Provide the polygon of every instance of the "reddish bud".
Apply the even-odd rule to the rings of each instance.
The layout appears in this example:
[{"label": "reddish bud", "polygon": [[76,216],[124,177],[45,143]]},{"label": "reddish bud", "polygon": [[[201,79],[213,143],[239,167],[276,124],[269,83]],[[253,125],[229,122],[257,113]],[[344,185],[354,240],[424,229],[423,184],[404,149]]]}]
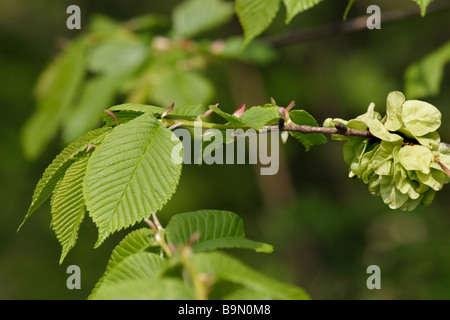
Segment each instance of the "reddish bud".
[{"label": "reddish bud", "polygon": [[244,112],[246,107],[246,105],[244,104],[242,105],[236,109],[236,111],[232,114],[235,116],[239,118]]},{"label": "reddish bud", "polygon": [[166,116],[172,111],[174,107],[174,103],[173,103],[162,113],[161,118],[162,119]]},{"label": "reddish bud", "polygon": [[89,144],[86,150],[86,152],[88,152],[92,149],[96,147],[95,146],[94,144]]},{"label": "reddish bud", "polygon": [[167,51],[171,49],[171,40],[168,38],[160,36],[157,36],[153,38],[152,42],[152,46],[155,50],[162,51]]},{"label": "reddish bud", "polygon": [[168,246],[171,252],[175,252],[178,251],[178,250],[177,246],[171,243],[169,243]]},{"label": "reddish bud", "polygon": [[[212,114],[213,112],[213,110],[212,109],[208,109],[207,111],[200,115],[200,117],[206,117]],[[214,105],[217,107],[218,105],[219,104]]]},{"label": "reddish bud", "polygon": [[288,111],[283,107],[279,107],[279,111],[283,119],[287,120],[289,118],[288,113]]},{"label": "reddish bud", "polygon": [[436,154],[434,157],[434,161],[438,164],[447,175],[450,176],[450,169],[441,162],[440,162],[439,158],[439,154]]},{"label": "reddish bud", "polygon": [[211,54],[212,53],[217,55],[222,54],[225,49],[225,42],[222,40],[221,39],[213,41],[210,47]]},{"label": "reddish bud", "polygon": [[179,122],[174,124],[167,129],[172,130],[173,130],[182,125],[183,123],[181,122]]},{"label": "reddish bud", "polygon": [[286,109],[288,112],[295,107],[295,102],[293,99],[288,106],[287,105]]},{"label": "reddish bud", "polygon": [[272,96],[270,99],[271,103],[273,106],[277,106],[276,102]]},{"label": "reddish bud", "polygon": [[188,248],[189,247],[192,247],[198,240],[200,237],[200,232],[197,231],[193,233],[189,239],[187,243]]},{"label": "reddish bud", "polygon": [[118,121],[116,117],[112,111],[108,110],[104,110],[105,114],[106,113],[113,118],[116,124],[117,125],[118,125]]},{"label": "reddish bud", "polygon": [[158,230],[155,224],[150,219],[146,218],[144,220],[150,227],[155,234],[159,231]]}]

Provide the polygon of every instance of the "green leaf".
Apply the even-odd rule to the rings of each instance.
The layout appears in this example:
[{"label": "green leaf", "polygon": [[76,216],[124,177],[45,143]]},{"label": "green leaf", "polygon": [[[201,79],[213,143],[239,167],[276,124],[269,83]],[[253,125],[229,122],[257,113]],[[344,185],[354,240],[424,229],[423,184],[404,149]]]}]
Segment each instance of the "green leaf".
[{"label": "green leaf", "polygon": [[267,29],[274,19],[279,9],[280,4],[280,0],[236,0],[236,12],[244,31],[244,39],[245,37],[244,46],[245,46],[253,39]]},{"label": "green leaf", "polygon": [[347,19],[348,14],[351,8],[355,2],[357,0],[349,0],[349,1],[346,8],[343,16],[343,20],[346,21]]},{"label": "green leaf", "polygon": [[406,100],[404,94],[398,91],[394,91],[389,93],[387,98],[386,109],[386,114],[387,116],[385,124],[384,124],[387,129],[391,131],[396,131],[400,129],[403,125],[402,116],[402,108],[403,104]]},{"label": "green leaf", "polygon": [[126,236],[114,249],[109,260],[107,265],[106,270],[101,279],[96,283],[95,287],[92,292],[91,295],[95,293],[103,284],[103,280],[107,277],[110,279],[109,273],[120,263],[127,258],[133,255],[140,253],[145,252],[152,247],[157,245],[157,244],[154,238],[152,230],[148,228],[140,228],[142,229],[135,230],[126,235]]},{"label": "green leaf", "polygon": [[414,2],[418,4],[421,10],[421,13],[422,17],[425,16],[426,12],[426,10],[428,6],[433,0],[411,0]]},{"label": "green leaf", "polygon": [[231,124],[237,126],[248,126],[248,124],[243,121],[239,118],[231,114],[227,113],[223,111],[217,107],[213,105],[209,107],[213,112],[217,114],[226,120]]},{"label": "green leaf", "polygon": [[[116,114],[118,121],[119,119],[120,113],[116,113],[116,111],[129,111],[135,113],[133,117],[127,120],[130,120],[144,113],[149,113],[157,117],[162,115],[162,113],[168,108],[164,108],[155,106],[139,104],[133,104],[129,103],[111,107],[108,109]],[[205,112],[207,108],[199,103],[195,105],[175,105],[172,111],[165,117],[172,117],[184,119],[189,120],[195,120],[197,117]],[[104,118],[108,123],[115,124],[114,120],[110,116],[105,113]],[[124,113],[125,117],[131,117],[133,113]]]},{"label": "green leaf", "polygon": [[108,40],[102,42],[93,48],[88,57],[88,67],[90,71],[103,74],[128,74],[134,71],[146,60],[148,53],[148,49],[146,44],[140,42],[127,40]]},{"label": "green leaf", "polygon": [[137,280],[155,279],[159,277],[165,269],[167,263],[166,259],[154,253],[146,252],[138,252],[127,257],[113,267],[107,269],[102,277],[96,285],[89,298],[94,300],[98,292],[104,287],[121,283],[125,283],[130,281]]},{"label": "green leaf", "polygon": [[142,229],[135,230],[126,235],[124,239],[115,247],[108,262],[107,271],[113,269],[118,264],[126,258],[134,254],[146,251],[151,247],[156,245],[152,230],[148,228],[140,228]]},{"label": "green leaf", "polygon": [[101,111],[108,108],[114,100],[114,96],[123,80],[119,73],[119,76],[106,76],[98,77],[87,80],[79,101],[74,107],[74,110],[69,114],[67,116],[63,122],[63,141],[72,141],[81,134],[99,125]]},{"label": "green leaf", "polygon": [[311,8],[319,3],[323,1],[324,0],[283,0],[284,3],[286,7],[287,12],[286,23],[287,24],[299,13]]},{"label": "green leaf", "polygon": [[[327,143],[327,138],[322,134],[305,134],[298,132],[290,132],[290,136],[291,135],[295,138],[304,146],[306,151],[309,151],[312,146],[320,145]],[[318,125],[317,121],[307,112],[304,110],[294,110],[289,112],[289,117],[295,124],[300,125],[313,126],[317,127]]]},{"label": "green leaf", "polygon": [[419,61],[415,62],[408,67],[405,73],[405,91],[407,96],[411,98],[420,98],[428,96],[434,96],[439,94],[445,66],[450,60],[450,42],[447,43],[435,51],[425,57]]},{"label": "green leaf", "polygon": [[19,227],[19,230],[35,210],[39,207],[51,196],[57,182],[63,177],[65,172],[74,161],[76,156],[87,149],[90,144],[94,144],[103,139],[111,130],[109,127],[104,127],[88,132],[73,142],[62,151],[45,170],[34,191],[31,204],[23,221]]},{"label": "green leaf", "polygon": [[112,284],[101,288],[97,291],[95,295],[88,298],[98,300],[194,300],[194,295],[193,290],[179,279],[165,278],[156,278],[158,279],[134,280],[130,280],[125,282]]},{"label": "green leaf", "polygon": [[78,87],[83,79],[85,67],[84,68],[86,46],[85,41],[78,40],[71,43],[66,52],[60,54],[50,66],[46,69],[38,82],[35,90],[37,99],[37,110],[27,121],[22,129],[21,138],[22,145],[25,155],[29,159],[34,159],[40,155],[44,148],[55,136],[63,119],[76,95]]},{"label": "green leaf", "polygon": [[400,162],[406,170],[415,170],[420,171],[425,174],[430,174],[430,166],[432,159],[432,152],[427,148],[423,146],[417,145],[411,146],[407,145],[407,146],[402,147],[398,153],[398,157]]},{"label": "green leaf", "polygon": [[402,117],[404,124],[405,128],[411,133],[416,136],[423,136],[436,130],[440,127],[441,123],[441,114],[439,110],[435,107],[427,102],[416,100],[407,100],[403,105],[402,113]]},{"label": "green leaf", "polygon": [[207,109],[207,107],[200,104],[196,104],[198,105],[175,105],[173,109],[167,116],[167,118],[178,118],[189,120],[194,120],[200,115],[204,113]]},{"label": "green leaf", "polygon": [[161,115],[165,110],[164,108],[156,106],[150,105],[141,104],[125,103],[127,104],[122,104],[114,106],[108,109],[109,110],[114,112],[115,111],[132,111],[140,114],[144,113],[148,113],[153,114],[157,116]]},{"label": "green leaf", "polygon": [[[118,124],[125,123],[131,120],[136,118],[144,113],[148,113],[156,117],[161,115],[165,110],[164,108],[156,106],[140,104],[127,103],[125,104],[117,105],[107,109],[112,112],[116,117]],[[102,115],[103,120],[107,125],[111,126],[115,126],[116,124],[115,120],[108,114],[105,111]]]},{"label": "green leaf", "polygon": [[213,250],[221,248],[236,248],[251,249],[257,252],[264,252],[269,253],[273,251],[273,247],[267,244],[253,241],[245,238],[243,219],[231,212],[219,210],[200,210],[202,211],[189,212],[176,215],[172,217],[167,226],[166,231],[167,241],[181,247],[187,243],[192,235],[196,232],[200,232],[200,237],[193,247],[194,250],[199,251]]},{"label": "green leaf", "polygon": [[271,124],[277,123],[280,116],[279,108],[271,105],[267,105],[265,106],[254,106],[244,112],[240,118],[244,122],[256,130],[260,130],[264,126]]},{"label": "green leaf", "polygon": [[100,245],[111,233],[132,225],[159,210],[171,197],[175,191],[181,172],[181,164],[175,164],[172,160],[171,155],[172,149],[181,141],[169,130],[161,126],[159,122],[148,114],[144,114],[126,123],[116,126],[106,138],[100,147],[95,150],[89,162],[84,183],[84,189],[87,206],[93,220],[99,229],[99,236],[96,247]]},{"label": "green leaf", "polygon": [[62,252],[59,263],[61,264],[69,251],[75,244],[78,237],[78,231],[85,214],[85,200],[84,200],[82,184],[84,178],[89,157],[88,155],[84,155],[73,163],[66,171],[63,177],[57,185],[54,191],[51,202],[52,216],[52,220],[51,224],[56,236],[62,247]]},{"label": "green leaf", "polygon": [[250,268],[239,261],[224,254],[217,252],[212,253],[198,253],[193,256],[193,262],[197,272],[215,276],[215,278],[232,282],[243,286],[247,289],[256,291],[273,299],[290,300],[304,300],[310,298],[301,288],[279,282],[264,275]]},{"label": "green leaf", "polygon": [[173,29],[175,37],[182,38],[190,38],[204,32],[219,26],[229,21],[232,17],[234,13],[233,4],[220,0],[187,0],[176,6],[173,12]]},{"label": "green leaf", "polygon": [[352,163],[357,163],[357,165],[360,165],[361,158],[364,154],[366,150],[368,142],[368,140],[359,137],[355,137],[351,136],[352,137],[348,137],[348,141],[344,144],[343,149],[343,154],[344,160],[348,167],[350,168],[352,167]]},{"label": "green leaf", "polygon": [[176,106],[202,104],[207,104],[214,94],[214,89],[210,81],[199,73],[193,71],[183,72],[176,71],[167,75],[157,84],[155,86],[151,94],[151,98],[161,105],[168,106],[173,102]]}]

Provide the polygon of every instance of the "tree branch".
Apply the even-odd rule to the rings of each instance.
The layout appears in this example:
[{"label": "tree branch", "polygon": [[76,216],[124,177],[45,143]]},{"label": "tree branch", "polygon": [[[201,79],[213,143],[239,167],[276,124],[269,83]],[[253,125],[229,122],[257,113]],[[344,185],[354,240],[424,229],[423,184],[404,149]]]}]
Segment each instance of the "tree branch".
[{"label": "tree branch", "polygon": [[[367,22],[368,15],[364,15],[352,19],[331,24],[308,30],[297,30],[290,33],[269,37],[265,39],[266,43],[271,46],[276,48],[295,44],[301,42],[305,42],[327,37],[367,29],[366,21]],[[420,11],[417,6],[406,10],[400,10],[382,13],[381,18],[381,24],[383,25],[420,16]],[[427,15],[442,9],[450,8],[450,1],[446,0],[441,1],[430,4],[427,10]]]},{"label": "tree branch", "polygon": [[[339,135],[360,137],[370,139],[381,140],[370,133],[370,131],[365,131],[349,128],[342,124],[336,124],[336,128],[320,127],[291,124],[284,125],[283,123],[278,124],[280,125],[264,126],[259,132],[285,131],[298,132],[305,134],[311,134],[315,133],[324,134],[335,134]],[[238,126],[230,124],[220,124],[205,122],[200,122],[203,129],[216,129],[220,130],[233,129],[244,129],[242,130],[253,129],[249,126]],[[161,122],[167,127],[174,129],[181,126],[184,127],[195,127],[197,122],[175,119],[170,119],[164,118]],[[440,142],[443,144],[450,148],[450,144],[445,142]]]},{"label": "tree branch", "polygon": [[290,125],[285,125],[280,128],[279,126],[266,126],[261,130],[274,131],[287,131],[298,132],[306,134],[314,133],[331,134],[335,134],[347,136],[353,136],[365,138],[370,138],[379,139],[374,136],[368,131],[362,131],[349,128],[345,126],[337,126],[336,128],[316,127],[303,125],[289,124]]}]

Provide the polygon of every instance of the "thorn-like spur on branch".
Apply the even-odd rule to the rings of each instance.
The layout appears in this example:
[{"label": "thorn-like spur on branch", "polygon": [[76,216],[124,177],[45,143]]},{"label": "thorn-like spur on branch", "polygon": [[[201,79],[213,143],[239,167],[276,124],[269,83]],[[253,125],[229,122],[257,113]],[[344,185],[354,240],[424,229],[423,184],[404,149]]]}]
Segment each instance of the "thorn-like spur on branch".
[{"label": "thorn-like spur on branch", "polygon": [[298,132],[306,134],[311,133],[334,134],[344,135],[349,136],[355,136],[365,138],[371,138],[378,139],[369,132],[371,131],[364,131],[348,128],[344,125],[333,128],[318,127],[302,125],[290,124],[286,124],[280,129],[280,125],[273,126],[269,126],[262,128],[268,131],[289,131]]}]

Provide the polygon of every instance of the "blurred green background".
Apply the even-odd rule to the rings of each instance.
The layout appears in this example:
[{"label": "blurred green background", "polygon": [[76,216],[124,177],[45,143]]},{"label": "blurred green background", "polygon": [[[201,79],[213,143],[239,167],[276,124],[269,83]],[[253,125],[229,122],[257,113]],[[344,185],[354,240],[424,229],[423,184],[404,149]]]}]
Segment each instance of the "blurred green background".
[{"label": "blurred green background", "polygon": [[[281,168],[276,176],[259,176],[259,169],[250,165],[204,166],[185,165],[177,192],[160,214],[164,223],[175,213],[209,208],[233,211],[244,218],[248,238],[273,244],[276,250],[270,255],[235,251],[231,252],[255,268],[277,279],[301,286],[315,299],[450,299],[450,227],[448,187],[438,193],[431,207],[421,207],[410,213],[390,210],[379,197],[372,197],[364,184],[347,178],[347,169],[342,158],[342,143],[333,141],[307,152],[295,141],[289,140],[281,149]],[[99,249],[92,249],[98,233],[88,217],[82,224],[78,242],[62,265],[58,264],[60,247],[50,226],[50,205],[46,204],[28,220],[19,234],[16,230],[27,211],[35,185],[46,167],[63,147],[62,139],[54,139],[37,160],[26,160],[21,147],[20,134],[22,126],[35,110],[33,87],[40,73],[58,52],[62,39],[76,37],[80,31],[66,29],[66,7],[75,3],[65,0],[2,0],[0,4],[0,137],[0,299],[85,299],[103,272],[112,249],[129,230],[112,235]],[[264,66],[223,60],[208,67],[204,74],[214,83],[216,93],[212,102],[219,102],[230,112],[240,104],[262,105],[274,97],[280,106],[295,100],[298,109],[307,109],[320,123],[327,117],[352,118],[364,113],[370,102],[376,102],[378,112],[384,113],[386,96],[391,91],[404,89],[404,72],[408,66],[450,40],[450,31],[445,21],[450,21],[450,8],[429,15],[383,25],[381,30],[365,30],[277,48],[275,60]],[[146,12],[170,16],[173,9],[180,1],[127,1],[76,1],[82,12],[82,33],[92,14],[101,13],[123,22]],[[299,15],[288,25],[284,24],[285,13],[283,8],[265,36],[281,34],[297,28],[307,29],[342,20],[347,1],[327,1]],[[443,127],[439,130],[444,141],[450,140],[450,69],[446,67],[439,96],[425,98],[440,109],[443,115]],[[389,1],[359,0],[351,10],[348,18],[364,15],[369,4],[378,4],[383,12],[415,7],[410,0]],[[243,34],[235,15],[231,22],[205,36],[209,39]],[[82,290],[68,290],[66,268],[73,263],[81,267]],[[381,268],[381,290],[368,290],[366,268],[373,263]]]}]

